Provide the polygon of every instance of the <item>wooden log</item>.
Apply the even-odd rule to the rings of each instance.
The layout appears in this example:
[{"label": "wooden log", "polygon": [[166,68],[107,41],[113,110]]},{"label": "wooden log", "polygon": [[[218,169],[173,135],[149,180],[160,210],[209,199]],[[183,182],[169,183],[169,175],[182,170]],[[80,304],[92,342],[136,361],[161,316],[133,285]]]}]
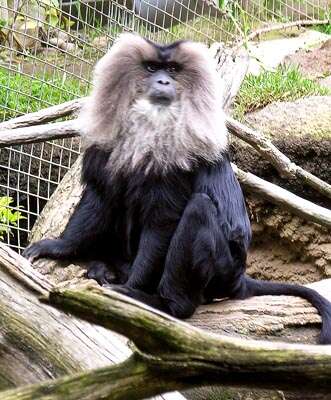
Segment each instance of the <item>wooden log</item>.
[{"label": "wooden log", "polygon": [[7,129],[0,132],[0,148],[5,147],[10,145],[25,144],[41,142],[50,140],[61,139],[77,136],[81,135],[77,130],[76,126],[74,121],[64,121],[62,122],[57,122],[50,124],[45,124],[14,129]]},{"label": "wooden log", "polygon": [[[126,359],[132,353],[127,345],[127,339],[101,327],[70,316],[38,301],[39,295],[46,296],[54,286],[47,278],[33,269],[29,262],[5,245],[0,243],[0,390],[12,387],[25,385],[59,377],[65,375],[84,371],[120,362]],[[185,399],[178,393],[161,396],[157,400],[176,400]],[[1,392],[0,398],[4,399]]]},{"label": "wooden log", "polygon": [[[331,390],[331,348],[327,346],[316,346],[254,341],[225,336],[216,336],[179,321],[140,303],[117,293],[101,288],[92,283],[73,285],[51,286],[50,293],[43,296],[44,300],[57,307],[60,312],[47,305],[39,303],[33,292],[44,292],[44,279],[18,255],[6,246],[0,244],[0,305],[4,323],[0,327],[0,334],[8,339],[0,342],[6,345],[6,359],[0,358],[1,382],[43,379],[47,375],[53,378],[60,375],[65,371],[76,372],[80,374],[37,385],[24,387],[1,393],[1,400],[40,399],[92,400],[105,399],[139,399],[168,390],[180,389],[205,384],[217,384],[268,388],[313,390],[317,393],[326,393]],[[211,306],[210,310],[217,310],[217,317],[229,329],[235,317],[237,326],[248,327],[256,320],[257,332],[270,324],[271,303],[265,308],[264,303],[276,298],[267,296],[243,301],[225,301]],[[319,318],[315,310],[304,300],[283,296],[278,298],[279,318],[286,321],[302,326],[319,323]],[[94,323],[124,335],[135,342],[134,355],[122,364],[82,373],[78,371],[100,365],[103,361],[115,358],[109,354],[109,347],[114,344],[114,334],[101,328],[97,328]],[[206,318],[206,306],[198,318],[200,325],[217,333],[216,325],[208,323],[216,316]],[[29,271],[30,280],[18,279],[23,268]],[[68,317],[62,310],[86,319],[88,323]],[[15,368],[8,368],[11,356],[16,358]],[[330,293],[331,280],[324,282],[324,289]],[[240,312],[250,315],[249,322],[247,317],[240,320]],[[263,374],[264,379],[256,379],[256,374]],[[30,305],[26,309],[25,300]],[[79,344],[80,352],[75,351]],[[19,339],[19,348],[15,345]],[[122,357],[128,356],[128,351]]]},{"label": "wooden log", "polygon": [[46,108],[36,112],[23,115],[0,123],[0,131],[11,129],[13,129],[42,124],[61,118],[71,115],[76,112],[80,110],[81,107],[85,100],[83,99],[76,99],[64,103]]},{"label": "wooden log", "polygon": [[238,168],[236,165],[232,164],[234,170],[241,185],[249,191],[259,195],[263,198],[283,207],[297,215],[331,229],[331,210],[326,209],[300,197],[276,185],[266,181],[250,173],[245,172]]}]

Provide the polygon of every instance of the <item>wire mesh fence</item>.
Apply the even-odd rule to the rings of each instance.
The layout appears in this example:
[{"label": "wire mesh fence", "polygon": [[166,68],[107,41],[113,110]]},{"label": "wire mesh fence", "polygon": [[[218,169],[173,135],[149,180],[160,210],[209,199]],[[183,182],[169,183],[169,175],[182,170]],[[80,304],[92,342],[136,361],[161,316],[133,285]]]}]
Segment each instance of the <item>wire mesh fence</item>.
[{"label": "wire mesh fence", "polygon": [[[211,44],[216,41],[222,41],[230,44],[243,39],[253,30],[271,23],[301,20],[320,20],[330,16],[330,0],[258,0],[248,1],[218,0],[217,4],[209,0],[63,0],[0,0],[0,122],[16,116],[86,95],[89,91],[94,63],[108,50],[117,35],[124,31],[137,32],[155,41],[168,42],[178,39],[187,38]],[[66,172],[72,166],[80,151],[79,139],[67,139],[29,145],[8,147],[0,150],[0,239],[19,251],[25,247],[28,235],[37,217]]]}]

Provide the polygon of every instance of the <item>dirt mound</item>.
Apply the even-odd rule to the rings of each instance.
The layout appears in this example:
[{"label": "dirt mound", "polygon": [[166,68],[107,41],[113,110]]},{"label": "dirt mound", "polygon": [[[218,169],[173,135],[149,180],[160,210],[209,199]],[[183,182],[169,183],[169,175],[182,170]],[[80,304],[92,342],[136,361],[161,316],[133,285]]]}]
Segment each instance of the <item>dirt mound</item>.
[{"label": "dirt mound", "polygon": [[294,54],[287,56],[284,61],[285,65],[296,65],[303,74],[304,75],[312,79],[323,78],[323,77],[331,75],[331,38],[323,44],[320,48],[309,50],[302,49],[298,51]]},{"label": "dirt mound", "polygon": [[264,201],[248,196],[247,201],[251,216],[253,232],[253,242],[249,252],[248,261],[248,272],[256,278],[262,279],[301,283],[306,284],[331,276],[331,231],[312,223],[307,222],[300,218],[292,215]]},{"label": "dirt mound", "polygon": [[[268,202],[256,198],[248,195],[247,200],[253,226],[253,240],[248,259],[248,269],[250,274],[257,278],[273,280],[306,283],[316,281],[331,276],[331,231],[292,215]],[[292,102],[277,103],[271,104],[265,108],[246,116],[246,121],[251,126],[265,133],[279,149],[298,165],[331,184],[331,95],[321,97],[310,97]],[[331,201],[306,185],[295,179],[283,179],[272,165],[260,156],[255,150],[238,139],[232,139],[231,149],[233,161],[242,169],[251,172],[300,196],[331,209]],[[317,126],[323,130],[323,136],[318,131]]]}]

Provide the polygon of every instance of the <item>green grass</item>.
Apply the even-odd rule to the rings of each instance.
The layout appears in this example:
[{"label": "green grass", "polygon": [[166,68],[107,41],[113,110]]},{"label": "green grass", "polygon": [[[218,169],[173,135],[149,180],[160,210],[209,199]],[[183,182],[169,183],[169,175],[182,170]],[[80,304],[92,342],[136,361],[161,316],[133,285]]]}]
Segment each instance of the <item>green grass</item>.
[{"label": "green grass", "polygon": [[39,76],[32,77],[26,76],[17,72],[10,71],[5,68],[0,68],[0,122],[24,113],[37,111],[42,108],[61,103],[82,96],[86,94],[86,84],[76,79],[52,76]]},{"label": "green grass", "polygon": [[315,26],[315,30],[316,30],[323,33],[331,35],[331,23],[324,25],[319,25]]},{"label": "green grass", "polygon": [[241,119],[245,113],[254,111],[276,101],[292,101],[304,97],[312,95],[326,95],[331,92],[327,89],[322,87],[317,83],[305,77],[299,72],[297,68],[291,67],[279,67],[275,72],[266,71],[257,76],[251,75],[247,75],[243,83],[236,99],[234,113],[237,118]]}]

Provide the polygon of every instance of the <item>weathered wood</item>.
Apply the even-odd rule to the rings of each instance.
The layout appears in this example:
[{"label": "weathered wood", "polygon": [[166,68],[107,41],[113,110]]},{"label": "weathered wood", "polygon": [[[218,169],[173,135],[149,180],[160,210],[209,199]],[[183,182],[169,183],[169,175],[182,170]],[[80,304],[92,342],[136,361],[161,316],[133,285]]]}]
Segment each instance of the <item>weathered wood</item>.
[{"label": "weathered wood", "polygon": [[[38,294],[46,296],[53,285],[47,278],[34,269],[28,261],[0,242],[0,386],[0,390],[8,387],[25,385],[59,377],[68,374],[80,372],[120,362],[126,359],[130,354],[126,339],[103,328],[72,317],[38,301]],[[172,399],[177,400],[184,399],[179,393],[163,396],[159,399],[168,400]]]},{"label": "weathered wood", "polygon": [[[162,372],[155,368],[151,368],[135,354],[123,363],[81,374],[71,376],[56,380],[50,381],[37,385],[20,388],[1,393],[1,400],[122,400],[127,400],[142,399],[157,393],[161,393],[169,387],[171,390],[176,389],[180,389],[191,386],[180,381],[175,375],[172,379],[169,375],[164,379]],[[175,400],[172,396],[169,400]]]},{"label": "weathered wood", "polygon": [[213,43],[210,48],[211,55],[216,59],[217,68],[216,69],[222,80],[222,91],[223,95],[222,102],[222,107],[225,112],[229,112],[232,103],[239,90],[248,70],[249,64],[249,54],[244,50],[235,54],[232,49],[225,47],[223,43]]},{"label": "weathered wood", "polygon": [[36,112],[23,115],[0,123],[0,131],[19,128],[41,124],[56,120],[56,119],[65,117],[71,115],[77,111],[79,111],[85,99],[76,99],[61,104],[49,107]]},{"label": "weathered wood", "polygon": [[41,142],[50,140],[61,139],[72,137],[80,135],[75,125],[75,121],[65,121],[61,122],[54,122],[56,123],[38,125],[13,129],[8,129],[0,131],[0,148],[5,147],[10,145],[25,144]]},{"label": "weathered wood", "polygon": [[297,28],[308,26],[326,25],[330,24],[330,19],[307,19],[305,20],[301,19],[297,19],[299,20],[283,23],[277,23],[271,24],[262,28],[258,28],[250,33],[245,37],[235,46],[234,50],[239,50],[240,48],[256,38],[260,38],[263,34],[275,31],[280,31],[289,29],[295,27],[299,27]]},{"label": "weathered wood", "polygon": [[270,140],[257,131],[248,127],[228,116],[226,119],[226,124],[230,132],[251,145],[266,159],[277,169],[281,176],[289,178],[298,178],[304,183],[314,188],[327,197],[331,198],[331,185],[303,169],[294,163],[284,154],[275,147]]},{"label": "weathered wood", "polygon": [[[58,380],[8,391],[1,394],[3,400],[55,399],[64,398],[68,400],[84,399],[88,400],[107,399],[139,399],[168,390],[180,389],[205,384],[220,384],[224,385],[303,390],[314,390],[319,393],[328,393],[331,389],[331,347],[253,341],[211,334],[179,321],[140,303],[112,291],[103,289],[90,284],[55,288],[51,290],[50,296],[44,299],[59,308],[122,334],[134,341],[137,347],[133,349],[135,354],[122,364]],[[263,374],[264,379],[255,379],[258,374]]]},{"label": "weathered wood", "polygon": [[[42,276],[23,258],[3,244],[0,244],[0,313],[1,317],[0,332],[0,347],[3,355],[0,359],[0,382],[18,386],[50,378],[56,378],[66,373],[77,372],[123,360],[130,354],[124,339],[109,331],[86,322],[73,318],[45,304],[38,302],[37,294],[42,293],[45,298],[46,278]],[[111,291],[104,291],[90,281],[81,293],[81,287],[71,289],[64,287],[55,289],[49,282],[52,293],[50,301],[59,307],[114,330],[135,340],[140,349],[150,352],[164,352],[168,346],[180,354],[190,351],[188,345],[200,352],[206,352],[209,346],[204,333],[193,329],[193,338],[187,324],[175,320],[159,312],[154,312],[150,315],[150,308]],[[211,331],[251,337],[266,337],[266,331],[271,337],[291,329],[297,340],[307,341],[307,332],[301,333],[296,330],[298,327],[312,330],[308,340],[313,343],[318,334],[320,318],[314,308],[302,299],[283,296],[277,297],[266,296],[242,301],[225,301],[202,307],[190,322]],[[182,364],[176,354],[171,365],[165,363],[166,371],[172,370],[174,379],[162,383],[161,391],[187,387],[183,382],[177,381],[178,374],[174,367],[181,369]],[[242,343],[233,338],[223,338],[224,351],[234,341],[234,346],[242,347]],[[117,383],[110,381],[104,390],[114,390],[114,385],[119,388],[123,383],[120,379]],[[10,392],[10,396],[19,396],[30,392],[31,388]],[[52,383],[45,383],[48,395],[57,390],[57,386]],[[321,294],[330,293],[331,280],[325,281]],[[227,380],[219,380],[219,375],[216,380],[206,380],[205,383],[230,384]],[[304,352],[318,351],[327,347],[308,347],[304,347]],[[77,391],[75,399],[95,399],[100,397],[79,397],[83,392]],[[201,354],[192,356],[185,356],[186,360],[201,359]],[[115,373],[113,369],[105,372],[110,377]],[[268,344],[264,343],[267,353],[271,349]],[[233,376],[231,384],[235,384],[237,378]],[[38,399],[36,392],[32,392],[33,398]],[[82,381],[81,390],[87,389]],[[188,340],[183,344],[179,344],[182,339]],[[89,393],[93,383],[89,381]],[[28,281],[24,278],[26,273],[29,277]],[[1,392],[1,399],[7,399]],[[186,367],[191,370],[194,364]],[[178,326],[183,330],[173,329]],[[199,337],[199,344],[194,342]],[[193,380],[197,385],[200,380]],[[95,303],[91,308],[91,300]],[[92,372],[91,379],[95,377]]]},{"label": "weathered wood", "polygon": [[276,185],[266,181],[250,173],[245,172],[238,168],[236,165],[232,164],[234,170],[241,185],[246,189],[292,212],[297,215],[306,219],[317,223],[328,228],[331,228],[331,210],[326,209],[300,197]]}]

